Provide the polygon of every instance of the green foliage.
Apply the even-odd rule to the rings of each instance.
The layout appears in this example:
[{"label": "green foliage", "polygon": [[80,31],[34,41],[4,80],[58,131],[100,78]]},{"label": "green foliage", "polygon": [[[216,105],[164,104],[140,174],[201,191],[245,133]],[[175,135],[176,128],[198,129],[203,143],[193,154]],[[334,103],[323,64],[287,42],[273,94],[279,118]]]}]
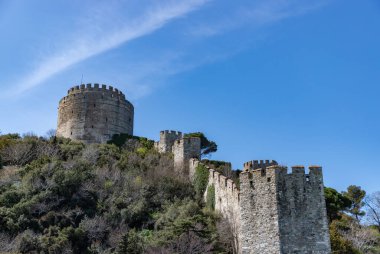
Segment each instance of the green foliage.
[{"label": "green foliage", "polygon": [[136,152],[142,157],[145,157],[149,150],[145,147],[139,147],[141,148],[137,148]]},{"label": "green foliage", "polygon": [[78,228],[68,227],[61,229],[55,226],[50,226],[46,231],[40,239],[40,248],[43,252],[52,253],[61,253],[65,250],[72,249],[74,253],[88,253],[87,248],[87,238],[85,234],[82,229]]},{"label": "green foliage", "polygon": [[196,167],[194,178],[194,182],[193,182],[197,197],[197,198],[201,199],[207,187],[209,175],[209,171],[204,165],[200,164]]},{"label": "green foliage", "polygon": [[133,136],[128,134],[123,133],[121,134],[114,134],[111,140],[106,143],[111,144],[113,144],[119,147],[121,147],[129,140],[134,140],[139,141],[140,145],[148,150],[152,149],[154,146],[154,141],[152,140],[150,140],[144,137]]},{"label": "green foliage", "polygon": [[16,133],[17,134],[12,134],[0,135],[0,150],[1,150],[7,146],[14,143],[18,140],[21,139],[20,135]]},{"label": "green foliage", "polygon": [[231,167],[231,163],[229,162],[215,160],[203,159],[202,162],[203,163],[207,165],[211,166],[215,169],[217,169],[225,167]]},{"label": "green foliage", "polygon": [[216,186],[212,185],[210,186],[209,186],[207,190],[206,203],[206,207],[211,210],[215,210],[215,187]]},{"label": "green foliage", "polygon": [[23,197],[24,196],[22,192],[19,191],[12,188],[11,188],[0,195],[0,206],[10,208],[8,207],[12,207],[19,202]]},{"label": "green foliage", "polygon": [[121,134],[115,134],[111,137],[113,138],[106,143],[111,144],[113,144],[119,147],[120,147],[125,144],[125,142],[129,139],[133,139],[133,136],[128,134],[123,133]]},{"label": "green foliage", "polygon": [[138,137],[139,143],[140,143],[142,147],[147,148],[145,149],[150,150],[154,148],[154,141],[152,140],[150,140],[144,137]]},{"label": "green foliage", "polygon": [[97,163],[97,165],[101,167],[106,165],[110,166],[116,161],[120,158],[120,150],[116,145],[112,144],[103,144],[99,146],[99,155]]},{"label": "green foliage", "polygon": [[358,222],[360,217],[362,217],[366,213],[362,210],[364,205],[364,204],[363,200],[366,194],[367,193],[363,190],[362,190],[360,186],[352,185],[351,185],[347,188],[347,192],[343,192],[343,195],[351,201],[351,206],[348,210],[356,219]]},{"label": "green foliage", "polygon": [[197,180],[192,184],[185,178],[174,173],[173,159],[170,155],[157,153],[153,148],[153,141],[139,137],[133,137],[120,146],[115,144],[89,145],[63,138],[42,139],[32,135],[27,135],[22,138],[18,136],[0,136],[0,140],[6,140],[4,150],[15,145],[28,148],[32,153],[31,159],[12,173],[12,180],[0,181],[0,235],[11,242],[19,243],[12,251],[16,253],[111,253],[115,252],[126,253],[158,252],[162,250],[171,253],[180,252],[181,247],[192,248],[186,245],[188,239],[194,239],[204,252],[216,249],[218,233],[215,227],[216,218],[208,209],[203,210],[202,203],[194,197],[201,198],[206,187],[208,179],[208,169],[197,169]]},{"label": "green foliage", "polygon": [[119,254],[138,254],[143,253],[143,242],[142,238],[134,228],[128,231],[128,233],[124,234],[120,243],[119,244],[117,252]]},{"label": "green foliage", "polygon": [[196,133],[191,133],[185,134],[184,138],[185,137],[199,137],[201,140],[201,153],[202,155],[206,155],[217,151],[217,144],[213,141],[209,140],[203,133],[199,132],[194,132]]},{"label": "green foliage", "polygon": [[76,156],[78,156],[85,146],[82,142],[74,141],[71,140],[66,138],[56,138],[56,141],[59,146],[60,150],[61,156],[64,160],[72,159]]},{"label": "green foliage", "polygon": [[204,212],[196,201],[188,199],[178,200],[171,204],[166,205],[164,211],[156,215],[157,219],[153,235],[148,244],[152,247],[156,246],[171,246],[170,252],[176,253],[180,247],[185,247],[188,251],[188,253],[193,253],[191,244],[187,240],[191,238],[194,243],[197,242],[202,244],[206,249],[217,237],[215,226],[216,217],[211,213]]},{"label": "green foliage", "polygon": [[24,166],[19,172],[20,176],[22,177],[29,173],[30,172],[37,169],[41,168],[45,165],[51,162],[52,161],[50,157],[46,156],[43,156],[39,158]]},{"label": "green foliage", "polygon": [[343,237],[341,233],[342,228],[342,224],[338,221],[333,221],[330,225],[330,239],[331,243],[332,253],[337,254],[361,254],[361,252],[354,248],[353,243]]},{"label": "green foliage", "polygon": [[341,217],[342,213],[348,209],[351,205],[351,201],[345,196],[341,194],[333,188],[326,187],[324,188],[324,192],[326,203],[327,215],[328,217],[330,222]]},{"label": "green foliage", "polygon": [[89,167],[85,164],[78,164],[75,168],[71,170],[67,170],[63,168],[56,170],[52,178],[55,184],[51,189],[53,193],[68,198],[72,196],[73,194],[77,192],[83,182],[93,176],[91,174],[89,171]]}]

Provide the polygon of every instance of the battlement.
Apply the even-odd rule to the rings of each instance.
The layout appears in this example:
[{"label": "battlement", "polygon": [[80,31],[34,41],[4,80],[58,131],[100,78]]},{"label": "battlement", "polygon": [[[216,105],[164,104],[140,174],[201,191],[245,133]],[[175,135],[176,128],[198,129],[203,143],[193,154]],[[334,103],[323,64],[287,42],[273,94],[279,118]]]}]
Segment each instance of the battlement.
[{"label": "battlement", "polygon": [[221,173],[210,168],[206,166],[206,167],[209,171],[209,177],[213,179],[214,179],[213,184],[218,184],[220,188],[227,190],[225,191],[232,193],[230,194],[238,193],[238,188],[233,180],[225,176]]},{"label": "battlement", "polygon": [[164,131],[160,131],[160,135],[170,134],[173,135],[182,136],[182,132],[178,131],[170,130],[162,130]]},{"label": "battlement", "polygon": [[251,160],[253,161],[249,161],[245,163],[244,164],[244,170],[252,170],[261,168],[265,169],[264,168],[275,165],[279,165],[278,164],[275,160]]},{"label": "battlement", "polygon": [[194,143],[198,143],[199,142],[200,144],[200,138],[198,137],[183,137],[183,138],[176,140],[175,143],[177,145],[181,145]]},{"label": "battlement", "polygon": [[93,83],[86,83],[88,84],[83,84],[74,86],[68,90],[67,94],[69,95],[74,93],[83,92],[84,90],[91,91],[103,91],[111,92],[117,95],[124,95],[122,92],[112,86],[108,86],[104,84],[101,85],[97,83],[91,84]]},{"label": "battlement", "polygon": [[[243,164],[245,169],[240,175],[240,191],[239,200],[241,224],[240,238],[241,249],[250,251],[246,253],[296,253],[330,253],[330,247],[324,195],[323,190],[322,168],[318,166],[309,166],[309,173],[305,172],[305,167],[301,165],[292,166],[289,173],[287,167],[279,165],[275,162],[265,161],[254,161]],[[269,214],[272,218],[267,220]]]},{"label": "battlement", "polygon": [[306,174],[305,167],[306,166],[300,165],[290,166],[291,170],[292,171],[288,172],[288,167],[280,165],[279,165],[274,161],[276,164],[263,167],[253,167],[249,168],[245,166],[246,164],[245,162],[244,165],[245,170],[241,172],[243,173],[262,172],[265,174],[266,171],[270,170],[274,170],[280,172],[280,173],[285,175],[298,174],[303,174],[308,175],[312,174],[313,175],[318,175],[322,174],[322,167],[313,165],[308,167],[309,171],[308,174]]},{"label": "battlement", "polygon": [[170,130],[162,130],[164,131],[160,131],[160,140],[157,142],[155,142],[155,146],[158,151],[161,152],[171,152],[172,150],[173,144],[174,146],[175,141],[180,139],[183,137],[182,132],[178,131]]}]

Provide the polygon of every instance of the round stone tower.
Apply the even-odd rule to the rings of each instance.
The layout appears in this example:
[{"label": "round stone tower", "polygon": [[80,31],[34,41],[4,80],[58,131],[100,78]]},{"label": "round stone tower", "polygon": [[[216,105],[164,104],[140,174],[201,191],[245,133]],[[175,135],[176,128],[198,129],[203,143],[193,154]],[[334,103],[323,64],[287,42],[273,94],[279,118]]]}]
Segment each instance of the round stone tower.
[{"label": "round stone tower", "polygon": [[68,91],[68,95],[62,98],[59,103],[58,114],[58,123],[56,135],[62,137],[70,138],[70,139],[82,141],[86,143],[104,143],[112,138],[113,134],[125,133],[133,136],[134,107],[129,101],[125,99],[125,95],[117,89],[110,86],[103,85],[99,88],[99,84],[88,85],[82,85],[73,87]]}]

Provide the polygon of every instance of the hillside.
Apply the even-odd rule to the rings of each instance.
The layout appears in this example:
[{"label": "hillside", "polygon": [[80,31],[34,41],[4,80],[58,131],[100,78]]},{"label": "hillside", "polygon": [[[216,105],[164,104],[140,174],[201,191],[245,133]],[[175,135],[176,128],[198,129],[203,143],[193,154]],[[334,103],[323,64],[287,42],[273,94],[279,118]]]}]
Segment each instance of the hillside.
[{"label": "hillside", "polygon": [[54,137],[47,139],[28,136],[21,139],[18,135],[4,135],[1,140],[2,163],[7,166],[0,170],[0,252],[19,253],[190,253],[231,252],[231,240],[222,219],[204,205],[201,199],[201,195],[197,195],[196,184],[189,182],[186,177],[173,172],[172,154],[160,154],[153,149],[153,142],[144,138],[131,138],[120,147],[113,144],[90,145]]}]

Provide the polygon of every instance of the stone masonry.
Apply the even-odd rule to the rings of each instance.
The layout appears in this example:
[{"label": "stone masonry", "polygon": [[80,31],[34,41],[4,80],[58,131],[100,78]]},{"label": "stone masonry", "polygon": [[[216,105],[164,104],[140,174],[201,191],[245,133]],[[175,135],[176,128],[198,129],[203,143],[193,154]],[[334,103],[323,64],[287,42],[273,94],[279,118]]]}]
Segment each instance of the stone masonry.
[{"label": "stone masonry", "polygon": [[185,174],[189,174],[189,160],[193,158],[200,159],[201,153],[201,141],[199,137],[186,137],[175,141],[173,147],[172,146],[172,151],[174,155],[174,169],[178,172],[182,172]]},{"label": "stone masonry", "polygon": [[125,95],[117,89],[110,86],[102,85],[100,88],[99,84],[83,84],[80,86],[75,86],[68,91],[68,95],[62,98],[59,103],[58,114],[58,123],[56,135],[62,137],[70,138],[70,139],[82,141],[86,143],[104,143],[112,138],[112,134],[119,134],[124,133],[133,135],[134,109],[132,104],[125,99]]},{"label": "stone masonry", "polygon": [[276,165],[265,168],[251,169],[246,167],[240,175],[240,198],[239,202],[240,206],[241,233],[241,249],[242,253],[331,253],[330,246],[328,226],[323,188],[322,172],[321,167],[313,166],[309,167],[309,174],[305,174],[304,166],[298,166],[292,167],[292,173],[288,174],[287,168]]},{"label": "stone masonry", "polygon": [[[327,254],[331,253],[329,234],[323,187],[322,169],[318,166],[310,166],[308,175],[303,166],[294,166],[291,173],[287,173],[287,168],[278,165],[276,161],[262,160],[244,163],[244,169],[240,176],[240,187],[220,173],[204,165],[209,171],[208,187],[212,185],[215,189],[215,208],[228,222],[234,238],[237,253],[250,254],[289,254],[293,253],[306,254]],[[197,157],[183,156],[183,149],[174,148],[177,142],[181,145],[181,142],[175,141],[173,147],[174,159],[177,170],[182,167],[192,180],[196,167],[202,164]],[[208,190],[203,196],[206,198]]]},{"label": "stone masonry", "polygon": [[176,140],[180,140],[183,136],[181,132],[177,131],[164,130],[166,131],[160,131],[160,140],[157,142],[155,142],[155,146],[158,151],[162,153],[171,152],[172,152],[172,148]]},{"label": "stone masonry", "polygon": [[174,156],[174,169],[178,172],[182,173],[189,174],[189,160],[194,158],[199,160],[201,155],[201,141],[199,137],[184,137],[183,132],[166,130],[160,132],[160,140],[157,142],[155,142],[155,147],[158,152],[164,153],[171,152]]}]

